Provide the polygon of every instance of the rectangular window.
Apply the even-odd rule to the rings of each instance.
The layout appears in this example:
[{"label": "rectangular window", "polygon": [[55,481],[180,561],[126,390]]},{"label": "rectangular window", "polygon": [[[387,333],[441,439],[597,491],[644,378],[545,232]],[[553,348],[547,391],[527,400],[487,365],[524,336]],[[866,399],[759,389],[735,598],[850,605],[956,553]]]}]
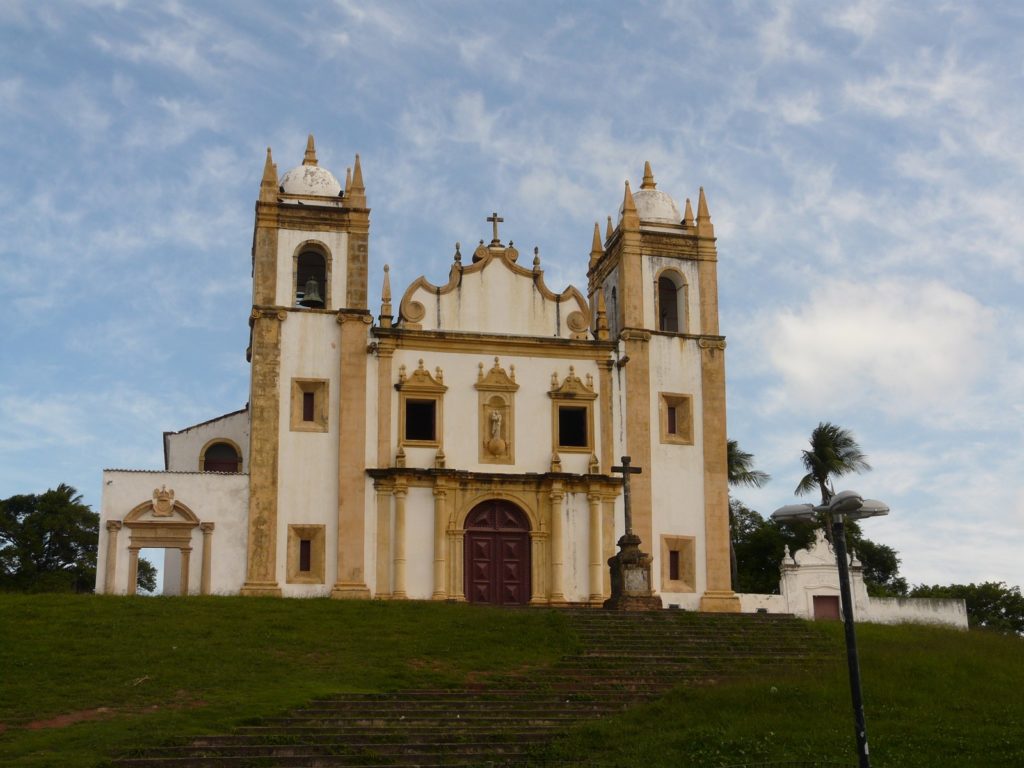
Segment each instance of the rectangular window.
[{"label": "rectangular window", "polygon": [[315,432],[328,432],[328,379],[318,379],[293,378],[291,388],[290,426],[292,431]]},{"label": "rectangular window", "polygon": [[688,394],[663,393],[659,394],[659,406],[660,436],[661,442],[682,445],[692,445],[694,441],[693,432],[692,396]]},{"label": "rectangular window", "polygon": [[558,406],[558,441],[559,447],[584,448],[588,446],[588,428],[587,419],[588,411],[587,407],[569,406]]},{"label": "rectangular window", "polygon": [[437,440],[436,433],[436,400],[414,400],[410,399],[405,401],[405,430],[404,441],[418,441],[433,442]]},{"label": "rectangular window", "polygon": [[661,592],[691,593],[696,591],[696,541],[694,537],[688,536],[677,536],[661,535]]},{"label": "rectangular window", "polygon": [[296,584],[325,584],[325,553],[326,527],[322,525],[288,525],[286,575],[287,583]]},{"label": "rectangular window", "polygon": [[311,564],[312,542],[310,539],[300,539],[299,544],[299,571],[303,573],[307,573],[311,571]]},{"label": "rectangular window", "polygon": [[678,581],[680,577],[680,552],[677,550],[669,550],[669,581]]}]

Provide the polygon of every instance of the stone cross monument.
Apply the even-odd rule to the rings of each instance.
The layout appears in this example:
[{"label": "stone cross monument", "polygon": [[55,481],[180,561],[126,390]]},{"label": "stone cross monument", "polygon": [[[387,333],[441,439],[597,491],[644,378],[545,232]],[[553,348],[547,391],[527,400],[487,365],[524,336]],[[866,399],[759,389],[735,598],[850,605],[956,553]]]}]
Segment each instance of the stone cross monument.
[{"label": "stone cross monument", "polygon": [[623,485],[625,532],[618,542],[619,553],[608,560],[611,574],[611,597],[604,602],[604,608],[615,610],[653,610],[663,608],[661,598],[652,592],[651,564],[652,558],[640,550],[641,539],[633,533],[630,487],[630,475],[641,473],[643,469],[630,466],[630,456],[622,456],[620,466],[613,466],[610,471],[623,474]]}]

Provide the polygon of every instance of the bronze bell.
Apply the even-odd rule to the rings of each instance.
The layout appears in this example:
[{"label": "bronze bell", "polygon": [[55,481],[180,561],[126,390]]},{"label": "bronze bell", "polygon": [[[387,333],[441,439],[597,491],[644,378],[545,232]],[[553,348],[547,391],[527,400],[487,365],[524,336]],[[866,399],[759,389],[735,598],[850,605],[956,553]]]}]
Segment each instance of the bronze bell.
[{"label": "bronze bell", "polygon": [[301,306],[321,308],[325,305],[319,293],[319,286],[315,278],[311,276],[307,281],[304,290],[303,297],[299,303]]}]

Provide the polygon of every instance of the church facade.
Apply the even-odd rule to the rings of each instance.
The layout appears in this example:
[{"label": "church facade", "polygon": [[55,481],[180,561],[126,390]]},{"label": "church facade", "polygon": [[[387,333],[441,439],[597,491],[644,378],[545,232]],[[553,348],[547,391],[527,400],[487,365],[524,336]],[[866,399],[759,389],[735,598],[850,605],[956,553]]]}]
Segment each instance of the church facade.
[{"label": "church facade", "polygon": [[611,470],[626,454],[641,472],[630,477],[633,529],[653,558],[652,584],[665,603],[693,610],[738,611],[741,603],[730,587],[724,362],[725,340],[719,333],[714,230],[702,189],[695,215],[657,187],[649,165],[635,194],[627,181],[618,220],[593,230],[585,290],[549,288],[537,253],[522,255],[501,237],[499,215],[487,216],[491,237],[464,255],[458,244],[446,279],[417,278],[393,298],[388,267],[384,267],[377,315],[369,307],[370,212],[358,155],[343,184],[318,163],[312,136],[302,164],[280,177],[268,149],[254,218],[249,359],[251,370],[249,403],[237,411],[164,436],[165,471],[105,470],[97,592],[134,593],[139,551],[152,546],[165,549],[165,593],[444,600],[533,605],[600,604],[609,594],[608,562],[624,529],[622,478]]}]

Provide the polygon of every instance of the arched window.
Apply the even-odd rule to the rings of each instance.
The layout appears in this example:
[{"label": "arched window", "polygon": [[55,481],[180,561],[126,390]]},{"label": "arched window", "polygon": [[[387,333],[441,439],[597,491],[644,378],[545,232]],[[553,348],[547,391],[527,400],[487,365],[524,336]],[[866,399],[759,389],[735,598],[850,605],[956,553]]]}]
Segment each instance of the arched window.
[{"label": "arched window", "polygon": [[676,333],[685,332],[686,292],[686,286],[682,276],[677,273],[669,271],[662,274],[657,281],[657,292],[658,330]]},{"label": "arched window", "polygon": [[229,472],[233,473],[241,471],[242,458],[236,446],[226,441],[216,441],[208,445],[202,454],[202,470],[210,472]]},{"label": "arched window", "polygon": [[327,289],[326,280],[327,273],[325,257],[321,253],[311,250],[307,250],[300,253],[297,258],[295,291],[296,297],[296,304],[301,306],[322,308],[326,306],[326,293]]}]

